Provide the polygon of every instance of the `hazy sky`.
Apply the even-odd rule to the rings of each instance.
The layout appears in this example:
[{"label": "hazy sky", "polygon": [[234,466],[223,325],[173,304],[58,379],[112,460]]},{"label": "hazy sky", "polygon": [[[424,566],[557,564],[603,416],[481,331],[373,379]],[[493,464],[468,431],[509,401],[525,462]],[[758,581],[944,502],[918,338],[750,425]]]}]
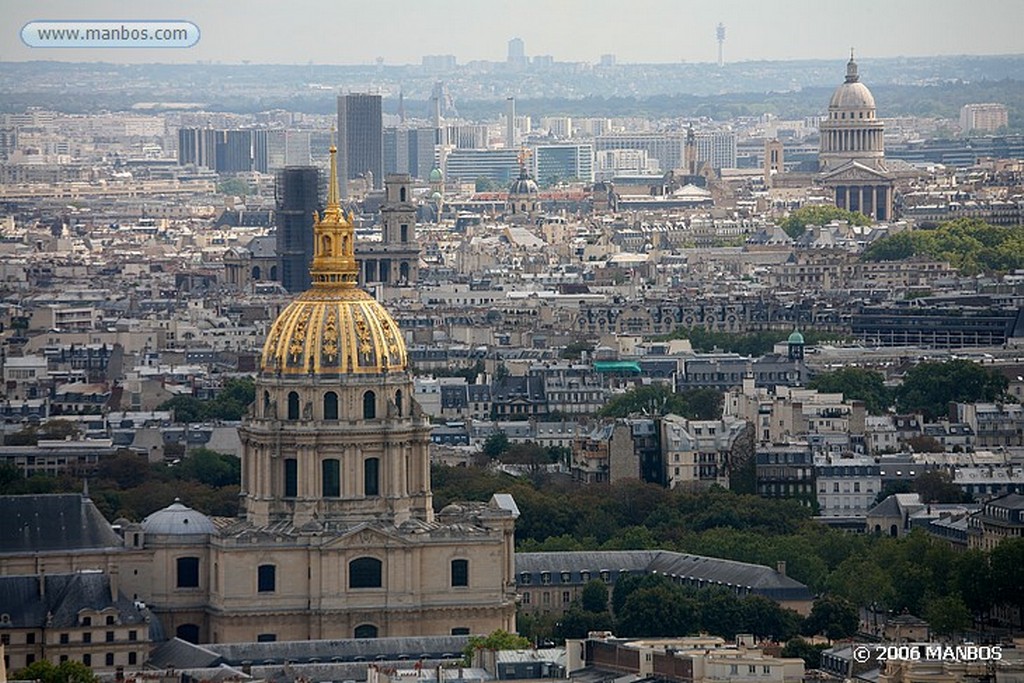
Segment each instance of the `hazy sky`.
[{"label": "hazy sky", "polygon": [[[528,56],[550,54],[558,61],[596,61],[603,53],[615,53],[620,63],[641,62],[715,61],[716,57],[715,25],[726,24],[725,61],[840,58],[853,46],[862,57],[1024,53],[1024,0],[648,0],[219,0],[0,0],[0,60],[35,60],[145,62],[218,62],[367,64],[381,56],[387,64],[418,64],[425,54],[454,54],[460,64],[477,59],[503,61],[510,37],[522,37]],[[20,41],[20,30],[28,21],[63,19],[182,19],[194,22],[203,31],[198,46],[182,49],[78,49],[28,48]]]}]

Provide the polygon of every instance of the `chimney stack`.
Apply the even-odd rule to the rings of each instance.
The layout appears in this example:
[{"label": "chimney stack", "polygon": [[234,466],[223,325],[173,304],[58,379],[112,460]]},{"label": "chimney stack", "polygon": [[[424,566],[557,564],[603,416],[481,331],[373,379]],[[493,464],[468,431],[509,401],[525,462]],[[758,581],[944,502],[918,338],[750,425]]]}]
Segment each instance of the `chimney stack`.
[{"label": "chimney stack", "polygon": [[783,576],[786,576],[786,561],[782,560],[777,561],[777,572]]}]

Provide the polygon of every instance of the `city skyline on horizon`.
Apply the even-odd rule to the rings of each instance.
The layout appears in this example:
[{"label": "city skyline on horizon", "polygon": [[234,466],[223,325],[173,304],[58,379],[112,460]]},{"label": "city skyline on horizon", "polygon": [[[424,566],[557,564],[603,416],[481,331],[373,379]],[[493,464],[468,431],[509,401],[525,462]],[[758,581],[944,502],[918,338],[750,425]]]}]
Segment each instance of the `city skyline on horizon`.
[{"label": "city skyline on horizon", "polygon": [[[515,2],[472,2],[468,0],[440,0],[427,6],[392,0],[369,4],[323,5],[315,0],[297,0],[286,5],[268,0],[227,0],[212,5],[194,0],[149,2],[144,9],[115,0],[103,0],[84,6],[69,0],[54,0],[44,12],[27,5],[6,7],[4,26],[10,38],[0,50],[0,61],[37,61],[137,63],[312,64],[337,65],[415,65],[426,55],[454,55],[459,65],[474,61],[505,62],[509,39],[522,38],[526,56],[550,55],[555,61],[596,63],[606,53],[625,64],[716,63],[718,46],[715,30],[720,21],[725,25],[724,62],[791,61],[845,58],[852,46],[859,58],[876,58],[1024,54],[1012,16],[1024,17],[1023,6],[1013,0],[981,0],[966,13],[956,0],[905,0],[885,8],[885,21],[871,7],[882,3],[868,0],[847,12],[816,0],[783,0],[753,4],[739,0],[728,0],[712,5],[666,0],[639,0],[626,11],[610,0],[572,0],[551,4],[533,0]],[[61,20],[184,20],[196,23],[202,34],[193,48],[28,48],[19,35],[28,22]],[[324,26],[339,25],[338,33],[324,33]]]}]

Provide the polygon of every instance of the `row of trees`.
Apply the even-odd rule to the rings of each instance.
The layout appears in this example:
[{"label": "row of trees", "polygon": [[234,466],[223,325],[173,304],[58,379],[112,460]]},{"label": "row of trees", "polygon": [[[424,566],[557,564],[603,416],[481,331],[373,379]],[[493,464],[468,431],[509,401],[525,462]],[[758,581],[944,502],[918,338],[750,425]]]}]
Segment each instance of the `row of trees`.
[{"label": "row of trees", "polygon": [[440,506],[457,499],[486,500],[492,493],[503,491],[513,493],[521,512],[516,531],[520,551],[558,551],[664,549],[773,566],[782,559],[787,562],[787,574],[808,585],[813,593],[837,595],[858,606],[927,615],[958,614],[983,622],[995,606],[1024,599],[1019,587],[1024,584],[1024,539],[1007,539],[989,554],[978,551],[954,552],[949,545],[918,530],[901,539],[836,531],[810,519],[810,510],[794,501],[761,498],[716,488],[696,494],[635,481],[617,482],[607,486],[580,486],[547,482],[541,484],[473,469],[436,467],[433,474],[435,503]]},{"label": "row of trees", "polygon": [[721,418],[722,412],[723,396],[721,392],[710,389],[694,389],[676,393],[666,384],[639,385],[621,395],[613,397],[598,413],[599,417],[615,418],[624,417],[633,414],[644,414],[656,416],[672,413],[691,419],[707,420]]},{"label": "row of trees", "polygon": [[873,414],[882,414],[893,408],[902,413],[922,413],[929,421],[945,415],[951,402],[978,402],[1015,399],[1007,394],[1008,379],[998,371],[968,360],[958,359],[944,362],[931,361],[918,363],[908,370],[901,384],[893,389],[886,387],[882,373],[857,367],[848,367],[814,377],[809,383],[810,388],[825,392],[841,392],[848,399],[863,400],[868,411]]},{"label": "row of trees", "polygon": [[980,219],[957,219],[942,224],[932,230],[920,230],[906,231],[877,240],[864,251],[862,258],[868,261],[895,261],[920,256],[946,261],[966,275],[972,275],[984,272],[1005,272],[1024,268],[1024,226],[993,226]]},{"label": "row of trees", "polygon": [[[151,464],[143,457],[126,450],[100,460],[95,477],[90,480],[90,497],[107,519],[112,520],[122,517],[136,521],[180,498],[204,513],[221,516],[237,515],[240,478],[240,462],[238,458],[205,449],[197,449],[173,465],[162,463]],[[17,466],[0,464],[0,495],[78,492],[82,481],[68,474],[57,477],[38,475],[26,478]]]}]

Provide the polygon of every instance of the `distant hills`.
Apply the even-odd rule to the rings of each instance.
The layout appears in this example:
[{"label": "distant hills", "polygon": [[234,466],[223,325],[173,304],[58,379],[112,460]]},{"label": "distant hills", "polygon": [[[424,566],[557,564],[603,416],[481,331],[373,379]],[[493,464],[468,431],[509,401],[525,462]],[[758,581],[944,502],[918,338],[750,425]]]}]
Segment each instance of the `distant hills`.
[{"label": "distant hills", "polygon": [[[582,63],[556,63],[550,66],[514,70],[502,62],[473,62],[442,74],[419,66],[383,66],[166,64],[124,65],[97,63],[31,62],[0,62],[0,112],[19,112],[32,105],[73,113],[128,110],[140,102],[196,102],[209,110],[248,113],[278,108],[301,112],[327,114],[333,112],[335,91],[369,91],[384,94],[386,112],[397,112],[398,92],[403,92],[405,110],[410,117],[427,117],[431,90],[437,81],[443,81],[461,117],[490,118],[501,113],[506,96],[515,95],[519,113],[585,116],[708,116],[719,119],[770,112],[786,118],[822,113],[831,90],[844,79],[846,59],[822,60],[734,63],[721,68],[709,63],[595,65]],[[964,102],[998,101],[1010,106],[1011,128],[1024,128],[1024,55],[858,59],[862,80],[874,91],[881,116],[909,115],[954,117]]]}]

